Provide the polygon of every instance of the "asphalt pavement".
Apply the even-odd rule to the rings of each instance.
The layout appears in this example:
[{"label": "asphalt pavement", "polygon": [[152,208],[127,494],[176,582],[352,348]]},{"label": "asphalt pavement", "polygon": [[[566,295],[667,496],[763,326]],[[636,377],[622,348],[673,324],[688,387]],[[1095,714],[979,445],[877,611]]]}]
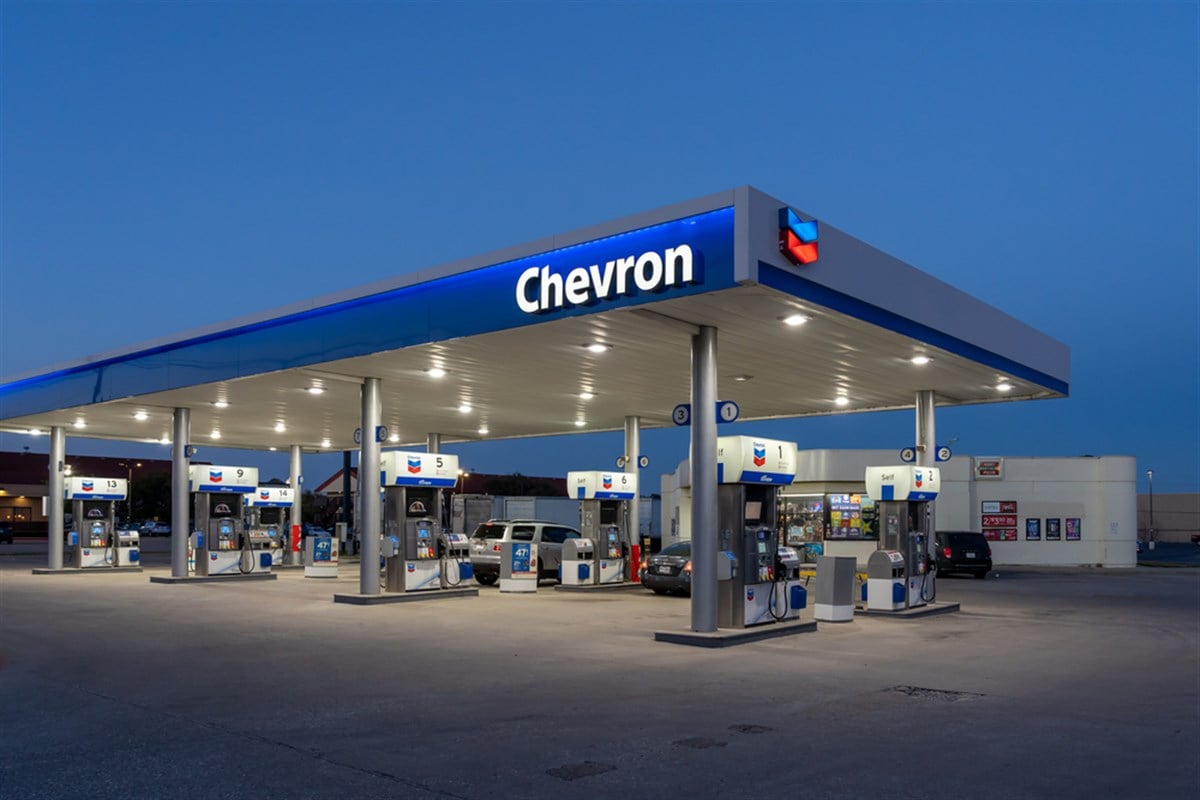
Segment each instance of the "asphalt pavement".
[{"label": "asphalt pavement", "polygon": [[716,651],[654,642],[653,630],[688,627],[688,600],[635,591],[582,596],[553,591],[548,582],[535,594],[503,594],[485,587],[477,598],[365,607],[333,603],[334,592],[358,591],[357,565],[343,567],[338,579],[307,579],[291,570],[275,581],[181,586],[149,583],[148,576],[167,573],[167,541],[148,543],[143,574],[31,575],[44,554],[0,558],[0,798],[116,798],[575,798],[676,795],[692,798],[1193,798],[1200,786],[1200,569],[1004,569],[988,580],[940,579],[938,599],[961,603],[962,612],[912,621],[859,617],[847,624],[820,624],[816,632]]}]

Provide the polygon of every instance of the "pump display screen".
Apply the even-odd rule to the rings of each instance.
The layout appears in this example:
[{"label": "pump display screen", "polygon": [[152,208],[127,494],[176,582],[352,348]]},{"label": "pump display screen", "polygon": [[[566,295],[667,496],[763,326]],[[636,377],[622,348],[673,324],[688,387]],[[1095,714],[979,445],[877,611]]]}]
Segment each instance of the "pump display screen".
[{"label": "pump display screen", "polygon": [[262,507],[259,512],[259,522],[263,525],[278,525],[283,523],[282,515],[285,509],[278,507]]},{"label": "pump display screen", "polygon": [[112,506],[112,502],[99,500],[82,500],[83,508],[83,518],[88,519],[103,519],[108,517],[109,511]]},{"label": "pump display screen", "polygon": [[768,552],[767,547],[767,543],[761,540],[757,542],[758,548],[758,552],[761,554],[765,554]]},{"label": "pump display screen", "polygon": [[212,519],[233,517],[240,515],[241,509],[241,497],[239,495],[234,497],[224,496],[215,496],[210,498],[209,514]]},{"label": "pump display screen", "polygon": [[762,505],[762,501],[747,501],[745,504],[744,519],[750,521],[756,521],[761,519]]}]

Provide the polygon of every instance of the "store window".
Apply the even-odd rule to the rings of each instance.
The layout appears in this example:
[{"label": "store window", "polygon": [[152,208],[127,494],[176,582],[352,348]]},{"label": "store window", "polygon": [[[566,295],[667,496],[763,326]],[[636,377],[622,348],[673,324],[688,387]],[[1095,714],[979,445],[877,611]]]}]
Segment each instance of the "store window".
[{"label": "store window", "polygon": [[818,554],[822,551],[820,543],[829,540],[878,540],[877,509],[874,500],[864,494],[833,494],[780,495],[780,519],[787,546],[802,547]]}]

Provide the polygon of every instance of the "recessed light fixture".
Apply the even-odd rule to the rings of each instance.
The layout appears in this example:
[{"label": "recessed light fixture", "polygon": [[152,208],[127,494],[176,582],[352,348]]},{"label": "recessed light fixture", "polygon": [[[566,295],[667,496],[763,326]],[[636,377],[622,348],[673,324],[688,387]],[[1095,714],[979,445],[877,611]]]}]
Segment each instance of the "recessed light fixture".
[{"label": "recessed light fixture", "polygon": [[594,342],[588,344],[582,345],[582,347],[592,353],[597,354],[601,354],[606,352],[611,349],[611,345],[606,344],[602,342]]},{"label": "recessed light fixture", "polygon": [[73,427],[77,429],[82,429],[86,427],[86,422],[82,419],[76,419],[74,423],[73,422]]},{"label": "recessed light fixture", "polygon": [[850,401],[848,397],[844,395],[839,395],[835,400],[835,404],[840,407],[848,405]]},{"label": "recessed light fixture", "polygon": [[581,419],[577,419],[574,423],[576,427],[584,427],[586,424],[585,420]]},{"label": "recessed light fixture", "polygon": [[466,402],[462,402],[458,407],[458,411],[464,414],[468,413],[472,410],[472,406]]},{"label": "recessed light fixture", "polygon": [[278,433],[282,433],[286,431],[286,426],[284,422],[280,421],[274,425],[274,431]]},{"label": "recessed light fixture", "polygon": [[930,357],[923,355],[918,355],[911,358],[910,361],[912,364],[920,366],[928,364],[932,360]]},{"label": "recessed light fixture", "polygon": [[1014,388],[1012,384],[1007,381],[1003,381],[998,383],[996,387],[997,391],[1004,393],[1011,391]]},{"label": "recessed light fixture", "polygon": [[160,444],[168,445],[172,442],[169,437],[164,434],[159,440]]},{"label": "recessed light fixture", "polygon": [[400,437],[398,433],[391,433],[389,436],[389,442],[400,442]]},{"label": "recessed light fixture", "polygon": [[579,393],[579,398],[583,400],[589,400],[593,399],[595,395],[591,391],[585,390]]},{"label": "recessed light fixture", "polygon": [[210,435],[210,438],[214,440],[219,440],[221,437],[221,432],[218,430],[213,430]]},{"label": "recessed light fixture", "polygon": [[270,446],[268,450],[274,452],[278,450],[278,448],[274,446]]},{"label": "recessed light fixture", "polygon": [[325,388],[322,386],[316,384],[308,386],[305,390],[310,394],[315,395],[319,395],[325,393]]},{"label": "recessed light fixture", "polygon": [[148,414],[145,410],[140,410],[135,412],[133,416],[135,420],[140,421],[144,421],[148,418]]},{"label": "recessed light fixture", "polygon": [[321,440],[321,447],[328,449],[331,445],[331,440],[327,438]]},{"label": "recessed light fixture", "polygon": [[490,432],[488,428],[485,424],[478,429],[478,433],[481,435],[486,435]]},{"label": "recessed light fixture", "polygon": [[802,314],[796,313],[781,318],[781,321],[786,325],[794,327],[805,324],[809,319],[808,317]]},{"label": "recessed light fixture", "polygon": [[426,374],[433,378],[440,378],[444,377],[447,373],[445,369],[438,367],[434,367],[426,370]]},{"label": "recessed light fixture", "polygon": [[220,399],[213,402],[212,405],[217,408],[222,409],[226,408],[230,405],[226,400]]},{"label": "recessed light fixture", "polygon": [[732,378],[736,382],[746,382],[752,379],[754,377],[751,375],[739,375]]},{"label": "recessed light fixture", "polygon": [[29,435],[36,436],[42,435],[42,431],[36,428],[32,428],[28,430]]}]

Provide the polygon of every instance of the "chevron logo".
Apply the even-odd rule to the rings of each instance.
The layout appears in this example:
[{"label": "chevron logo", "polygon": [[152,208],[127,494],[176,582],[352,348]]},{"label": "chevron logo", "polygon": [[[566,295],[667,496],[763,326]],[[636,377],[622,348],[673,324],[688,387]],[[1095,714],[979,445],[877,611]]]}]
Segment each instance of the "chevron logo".
[{"label": "chevron logo", "polygon": [[802,221],[792,209],[786,207],[779,210],[779,249],[793,264],[804,265],[816,262],[818,258],[818,221]]},{"label": "chevron logo", "polygon": [[757,442],[752,442],[752,461],[755,466],[764,466],[766,462],[766,448],[765,444]]},{"label": "chevron logo", "polygon": [[422,462],[420,456],[408,456],[406,461],[407,465],[407,471],[411,474],[419,474],[422,470]]}]

